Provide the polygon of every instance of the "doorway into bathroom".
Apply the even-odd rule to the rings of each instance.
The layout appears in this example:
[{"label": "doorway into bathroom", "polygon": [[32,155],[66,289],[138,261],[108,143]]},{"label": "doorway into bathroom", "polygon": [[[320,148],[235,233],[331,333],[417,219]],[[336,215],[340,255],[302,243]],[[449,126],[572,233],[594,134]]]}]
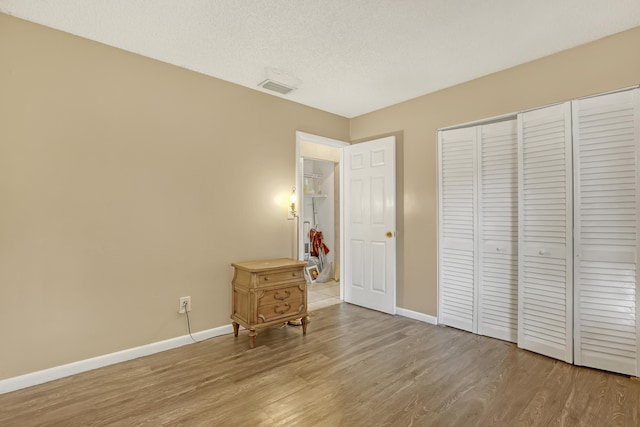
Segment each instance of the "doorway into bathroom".
[{"label": "doorway into bathroom", "polygon": [[310,311],[342,302],[340,284],[340,149],[348,144],[344,142],[298,132],[297,137],[298,167],[297,173],[298,212],[297,249],[298,259],[307,261],[310,266],[317,266],[318,276],[313,278],[308,287],[308,305]]}]

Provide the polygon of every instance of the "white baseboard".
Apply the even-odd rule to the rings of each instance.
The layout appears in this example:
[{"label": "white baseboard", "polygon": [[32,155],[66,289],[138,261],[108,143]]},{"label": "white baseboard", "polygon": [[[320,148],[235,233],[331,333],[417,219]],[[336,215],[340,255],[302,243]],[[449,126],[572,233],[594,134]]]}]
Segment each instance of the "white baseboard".
[{"label": "white baseboard", "polygon": [[436,325],[438,324],[437,317],[421,313],[406,309],[398,307],[396,307],[396,314],[402,316],[416,320],[431,324]]},{"label": "white baseboard", "polygon": [[[157,342],[112,353],[51,368],[22,375],[6,379],[0,381],[0,394],[2,394],[54,380],[102,367],[153,354],[194,343],[189,335],[179,337]],[[194,333],[193,338],[197,341],[232,333],[233,329],[231,324]]]}]

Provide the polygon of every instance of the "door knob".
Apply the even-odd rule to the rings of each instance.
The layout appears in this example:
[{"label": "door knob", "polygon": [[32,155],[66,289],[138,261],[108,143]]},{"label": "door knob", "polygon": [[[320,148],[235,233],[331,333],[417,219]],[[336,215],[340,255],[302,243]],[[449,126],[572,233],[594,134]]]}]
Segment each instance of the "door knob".
[{"label": "door knob", "polygon": [[391,231],[387,231],[386,233],[386,237],[389,238],[393,237],[393,233]]}]

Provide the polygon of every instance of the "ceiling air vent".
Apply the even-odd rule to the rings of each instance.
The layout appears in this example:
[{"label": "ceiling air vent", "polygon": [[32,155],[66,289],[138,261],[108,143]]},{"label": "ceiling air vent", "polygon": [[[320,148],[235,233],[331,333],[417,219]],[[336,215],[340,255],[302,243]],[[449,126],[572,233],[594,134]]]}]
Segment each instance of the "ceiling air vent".
[{"label": "ceiling air vent", "polygon": [[296,89],[296,88],[284,84],[270,79],[266,79],[257,86],[259,86],[265,89],[279,93],[285,95]]}]

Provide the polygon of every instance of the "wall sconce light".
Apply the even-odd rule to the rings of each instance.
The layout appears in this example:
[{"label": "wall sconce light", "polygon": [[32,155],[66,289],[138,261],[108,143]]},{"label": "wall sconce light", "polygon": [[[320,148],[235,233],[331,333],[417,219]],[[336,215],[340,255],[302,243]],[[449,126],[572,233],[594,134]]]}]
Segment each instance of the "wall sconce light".
[{"label": "wall sconce light", "polygon": [[292,220],[296,218],[297,218],[296,203],[296,193],[295,195],[296,188],[294,187],[293,186],[291,194],[289,198],[290,201],[289,212],[288,212],[290,217],[287,219]]}]

